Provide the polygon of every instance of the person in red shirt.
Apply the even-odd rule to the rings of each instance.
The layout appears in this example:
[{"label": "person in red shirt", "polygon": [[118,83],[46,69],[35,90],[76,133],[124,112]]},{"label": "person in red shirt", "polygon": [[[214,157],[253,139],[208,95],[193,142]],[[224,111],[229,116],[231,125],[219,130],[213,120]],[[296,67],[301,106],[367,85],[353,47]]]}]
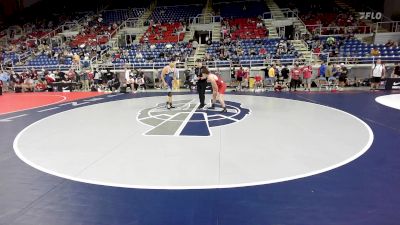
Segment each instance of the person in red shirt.
[{"label": "person in red shirt", "polygon": [[45,80],[40,80],[36,83],[35,87],[35,91],[42,92],[46,91],[47,89],[47,84]]},{"label": "person in red shirt", "polygon": [[246,75],[244,70],[242,66],[241,66],[237,72],[236,73],[236,79],[238,83],[239,87],[238,85],[238,90],[240,90],[241,92],[242,88],[242,85],[243,79]]},{"label": "person in red shirt", "polygon": [[227,109],[224,100],[224,95],[226,88],[227,87],[225,83],[221,78],[214,74],[211,74],[209,70],[204,66],[203,66],[201,70],[203,77],[207,77],[207,82],[211,83],[213,93],[212,94],[212,106],[208,108],[210,109],[214,109],[215,107],[216,100],[218,99],[223,109],[221,112],[227,112]]},{"label": "person in red shirt", "polygon": [[45,75],[45,77],[46,83],[51,84],[56,81],[53,73],[53,75],[52,75],[48,73],[48,74]]},{"label": "person in red shirt", "polygon": [[305,90],[311,91],[311,84],[312,70],[312,66],[310,65],[305,65],[302,69],[303,76],[303,80],[305,88]]},{"label": "person in red shirt", "polygon": [[259,51],[259,55],[263,56],[267,54],[267,52],[265,48],[261,48]]},{"label": "person in red shirt", "polygon": [[263,84],[261,75],[259,74],[257,74],[254,79],[255,79],[254,90],[256,91],[257,89],[261,89],[263,88]]},{"label": "person in red shirt", "polygon": [[290,76],[290,84],[289,91],[291,91],[292,87],[294,87],[294,91],[296,91],[297,86],[300,85],[300,81],[301,69],[300,69],[298,64],[295,64],[294,68],[291,69]]}]

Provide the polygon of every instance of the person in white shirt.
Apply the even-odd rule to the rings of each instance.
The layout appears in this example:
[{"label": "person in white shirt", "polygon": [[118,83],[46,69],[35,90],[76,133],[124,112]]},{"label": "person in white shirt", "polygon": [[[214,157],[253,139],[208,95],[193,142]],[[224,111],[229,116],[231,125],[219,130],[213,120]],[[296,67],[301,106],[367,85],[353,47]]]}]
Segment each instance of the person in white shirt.
[{"label": "person in white shirt", "polygon": [[376,64],[372,66],[371,75],[371,90],[376,90],[378,87],[382,78],[384,77],[385,73],[385,68],[383,64],[382,64],[380,59],[379,58],[376,62]]},{"label": "person in white shirt", "polygon": [[198,43],[195,39],[192,43],[192,46],[193,50],[196,50],[199,44]]},{"label": "person in white shirt", "polygon": [[127,69],[125,71],[125,76],[127,87],[128,85],[131,89],[132,93],[135,93],[136,89],[135,91],[135,80],[133,74],[133,72],[131,70]]},{"label": "person in white shirt", "polygon": [[136,55],[136,59],[142,59],[143,57],[142,53],[141,52],[137,52]]}]

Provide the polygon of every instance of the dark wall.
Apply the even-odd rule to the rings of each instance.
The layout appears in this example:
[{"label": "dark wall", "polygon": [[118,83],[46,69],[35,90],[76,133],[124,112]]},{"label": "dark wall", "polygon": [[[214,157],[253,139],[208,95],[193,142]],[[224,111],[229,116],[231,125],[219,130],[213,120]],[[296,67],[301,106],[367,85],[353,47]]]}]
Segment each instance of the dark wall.
[{"label": "dark wall", "polygon": [[384,5],[384,14],[390,18],[391,18],[398,21],[400,20],[400,1],[398,0],[385,0]]},{"label": "dark wall", "polygon": [[22,5],[22,2],[18,0],[0,0],[0,17],[3,18],[10,15],[19,10]]}]

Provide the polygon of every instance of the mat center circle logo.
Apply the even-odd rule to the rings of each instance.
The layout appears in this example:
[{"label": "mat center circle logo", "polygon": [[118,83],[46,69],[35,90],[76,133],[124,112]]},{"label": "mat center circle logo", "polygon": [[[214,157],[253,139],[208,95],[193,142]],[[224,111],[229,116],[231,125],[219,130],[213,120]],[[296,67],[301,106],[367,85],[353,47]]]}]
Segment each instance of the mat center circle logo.
[{"label": "mat center circle logo", "polygon": [[210,128],[213,127],[228,125],[239,121],[245,118],[250,113],[250,109],[243,108],[240,103],[229,101],[225,102],[228,112],[222,113],[218,103],[216,108],[212,110],[207,108],[203,109],[198,109],[198,105],[194,99],[188,99],[186,100],[174,101],[174,106],[177,108],[167,109],[165,103],[158,104],[154,107],[143,109],[138,113],[137,120],[147,125],[153,126],[151,127],[153,128],[144,133],[144,135],[155,136],[159,135],[166,136],[211,136],[212,134]]}]

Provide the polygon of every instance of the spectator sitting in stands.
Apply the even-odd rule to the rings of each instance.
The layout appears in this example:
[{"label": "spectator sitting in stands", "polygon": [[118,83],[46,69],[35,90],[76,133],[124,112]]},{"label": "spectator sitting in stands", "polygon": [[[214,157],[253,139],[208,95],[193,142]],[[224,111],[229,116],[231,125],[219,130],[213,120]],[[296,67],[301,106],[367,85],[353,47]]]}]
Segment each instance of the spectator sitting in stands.
[{"label": "spectator sitting in stands", "polygon": [[331,46],[334,45],[336,41],[334,37],[328,37],[326,41],[326,43],[329,45],[327,46]]},{"label": "spectator sitting in stands", "polygon": [[219,58],[221,60],[227,60],[228,58],[228,56],[226,54],[222,53],[220,53]]},{"label": "spectator sitting in stands", "polygon": [[320,46],[318,46],[313,49],[313,53],[318,54],[322,53],[321,52],[321,48],[323,48],[321,44]]},{"label": "spectator sitting in stands", "polygon": [[370,55],[373,56],[379,56],[380,54],[380,52],[377,47],[375,47],[371,50]]},{"label": "spectator sitting in stands", "polygon": [[259,50],[259,55],[264,56],[267,54],[267,50],[263,47]]},{"label": "spectator sitting in stands", "polygon": [[242,48],[240,46],[238,49],[237,47],[236,54],[239,56],[243,56],[244,52]]},{"label": "spectator sitting in stands", "polygon": [[211,55],[207,53],[205,55],[205,61],[213,61],[213,59]]},{"label": "spectator sitting in stands", "polygon": [[207,36],[205,40],[207,45],[211,45],[212,43],[212,42],[209,36]]},{"label": "spectator sitting in stands", "polygon": [[145,43],[148,43],[149,39],[147,35],[145,35],[143,39],[144,44]]},{"label": "spectator sitting in stands", "polygon": [[73,59],[73,63],[75,64],[79,64],[80,59],[79,55],[78,55],[75,53],[74,52]]},{"label": "spectator sitting in stands", "polygon": [[395,44],[393,40],[388,40],[388,42],[384,45],[387,47],[395,47]]},{"label": "spectator sitting in stands", "polygon": [[263,24],[260,20],[258,23],[257,21],[256,28],[262,28],[263,26]]},{"label": "spectator sitting in stands", "polygon": [[251,48],[250,51],[250,55],[254,55],[253,56],[257,55],[257,54],[254,48]]},{"label": "spectator sitting in stands", "polygon": [[143,57],[142,53],[138,51],[135,56],[136,59],[142,59]]}]

